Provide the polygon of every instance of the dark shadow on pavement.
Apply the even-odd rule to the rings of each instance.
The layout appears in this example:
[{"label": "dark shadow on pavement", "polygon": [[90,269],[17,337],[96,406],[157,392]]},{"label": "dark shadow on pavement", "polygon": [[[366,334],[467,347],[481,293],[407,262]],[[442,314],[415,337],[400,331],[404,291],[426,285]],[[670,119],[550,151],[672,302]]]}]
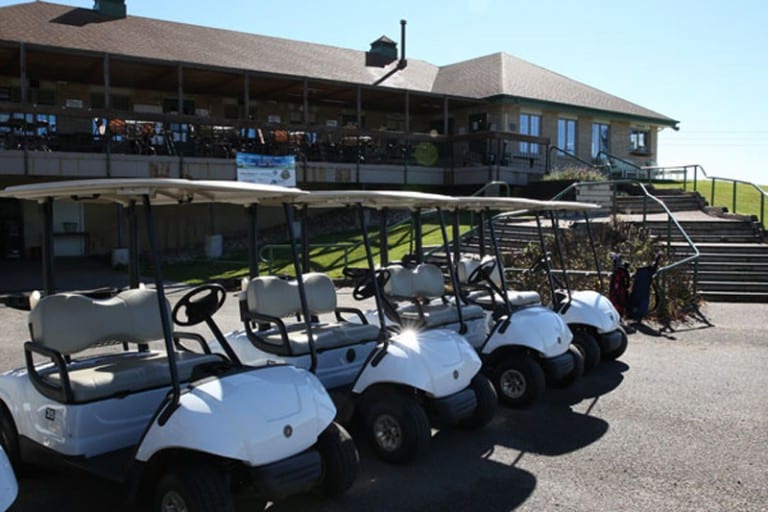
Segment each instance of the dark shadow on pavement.
[{"label": "dark shadow on pavement", "polygon": [[391,465],[378,460],[367,445],[358,442],[361,466],[357,481],[347,493],[333,500],[325,499],[309,494],[293,497],[273,504],[268,510],[277,512],[305,510],[322,511],[386,511],[419,512],[428,511],[443,512],[475,510],[498,512],[511,510],[521,505],[534,491],[537,481],[534,475],[512,465],[491,460],[495,446],[506,429],[498,414],[491,424],[480,430],[470,432],[448,428],[438,431],[433,437],[428,451],[423,458],[405,466]]},{"label": "dark shadow on pavement", "polygon": [[7,512],[38,512],[42,510],[55,510],[59,512],[101,512],[108,510],[115,512],[129,512],[133,510],[126,505],[126,499],[121,487],[116,484],[77,470],[68,469],[59,471],[34,471],[32,475],[19,477],[19,494],[14,504]]}]

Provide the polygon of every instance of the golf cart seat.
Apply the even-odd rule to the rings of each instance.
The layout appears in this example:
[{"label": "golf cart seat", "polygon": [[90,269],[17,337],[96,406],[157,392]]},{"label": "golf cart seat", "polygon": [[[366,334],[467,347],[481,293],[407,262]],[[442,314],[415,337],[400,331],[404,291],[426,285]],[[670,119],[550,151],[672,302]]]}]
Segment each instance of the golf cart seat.
[{"label": "golf cart seat", "polygon": [[[501,303],[501,277],[498,265],[496,265],[490,274],[492,285],[485,286],[480,289],[471,291],[466,295],[471,302],[477,304],[486,309],[493,309],[495,305]],[[484,263],[494,259],[492,256],[486,256],[481,259],[470,257],[463,257],[458,261],[457,272],[459,280],[462,285],[472,285],[469,281],[469,276]],[[507,300],[512,307],[521,307],[541,304],[541,299],[539,293],[535,291],[521,291],[507,290]]]},{"label": "golf cart seat", "polygon": [[[252,278],[241,300],[241,313],[249,338],[257,347],[272,353],[288,356],[306,355],[310,352],[309,339],[305,322],[299,320],[302,312],[298,283],[295,279],[284,279],[274,276]],[[311,326],[316,348],[318,351],[375,341],[379,338],[380,331],[378,327],[368,323],[361,311],[353,308],[338,307],[335,287],[331,279],[323,273],[306,273],[303,278],[309,311],[312,316],[330,313],[335,314],[336,322],[327,322],[313,321]],[[354,314],[361,323],[349,322],[342,317],[342,313]],[[252,322],[263,324],[258,331],[253,331]],[[288,325],[284,319],[294,317],[297,321]]]},{"label": "golf cart seat", "polygon": [[[154,351],[128,351],[112,353],[103,353],[73,361],[71,355],[96,347],[117,344],[134,344],[141,345],[164,338],[156,291],[144,289],[130,289],[111,298],[100,300],[75,293],[62,293],[43,297],[29,314],[30,342],[25,343],[25,353],[29,375],[36,388],[47,397],[63,403],[80,403],[120,396],[144,390],[171,385],[171,380],[167,353]],[[190,380],[194,367],[202,363],[220,361],[220,356],[183,351],[175,354],[180,381]],[[33,354],[49,358],[53,364],[44,368],[36,367],[33,360]]]},{"label": "golf cart seat", "polygon": [[[389,277],[384,286],[384,294],[390,299],[411,301],[411,304],[398,308],[397,312],[402,323],[411,325],[416,324],[428,328],[434,328],[459,322],[459,315],[456,306],[446,301],[436,302],[432,299],[443,299],[445,290],[442,272],[438,266],[431,264],[419,264],[414,269],[398,265],[391,265],[387,267]],[[480,319],[485,317],[483,309],[476,305],[461,305],[462,318],[466,321]]]}]

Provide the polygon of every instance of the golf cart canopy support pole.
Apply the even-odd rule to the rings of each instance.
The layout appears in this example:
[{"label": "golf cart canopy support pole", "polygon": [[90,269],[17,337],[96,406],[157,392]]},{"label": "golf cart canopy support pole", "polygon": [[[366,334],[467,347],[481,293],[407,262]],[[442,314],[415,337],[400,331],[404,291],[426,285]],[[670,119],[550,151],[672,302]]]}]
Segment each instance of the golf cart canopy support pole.
[{"label": "golf cart canopy support pole", "polygon": [[601,265],[591,227],[591,223],[589,219],[589,215],[586,209],[583,213],[586,227],[590,243],[591,248],[593,255],[600,285],[600,289],[601,295],[604,291],[604,286]]},{"label": "golf cart canopy support pole", "polygon": [[454,261],[459,262],[461,257],[460,248],[460,220],[459,211],[457,208],[454,212],[452,227],[452,237],[453,245]]},{"label": "golf cart canopy support pole", "polygon": [[308,223],[308,209],[306,205],[304,205],[298,209],[299,222],[301,233],[300,231],[301,243],[301,260],[303,272],[306,273],[310,272],[310,245]]},{"label": "golf cart canopy support pole", "polygon": [[464,321],[462,307],[463,302],[461,298],[459,281],[456,268],[454,265],[452,255],[448,238],[444,215],[441,208],[437,208],[441,233],[443,242],[443,248],[446,254],[448,269],[453,289],[454,300],[456,304],[458,320],[460,326],[459,333],[463,335],[467,332],[467,327]]},{"label": "golf cart canopy support pole", "polygon": [[422,225],[421,210],[417,209],[411,212],[413,227],[415,247],[415,253],[416,263],[423,263],[424,256],[422,234]]},{"label": "golf cart canopy support pole", "polygon": [[128,208],[129,238],[128,242],[129,256],[129,288],[134,289],[139,287],[139,251],[138,228],[136,205],[135,201],[131,201]]},{"label": "golf cart canopy support pole", "polygon": [[379,246],[380,244],[380,265],[384,267],[389,264],[388,241],[388,228],[387,224],[388,218],[388,208],[383,208],[379,211],[380,215]]},{"label": "golf cart canopy support pole", "polygon": [[180,388],[177,365],[173,340],[171,320],[164,288],[157,238],[149,196],[143,195],[142,200],[145,211],[146,222],[153,264],[155,268],[155,284],[166,349],[171,377],[172,391],[172,399],[158,417],[158,425],[163,426],[169,419],[178,406],[180,399]]},{"label": "golf cart canopy support pole", "polygon": [[315,374],[317,367],[317,353],[311,324],[312,320],[309,309],[303,278],[298,248],[297,245],[293,214],[294,206],[284,202],[283,206],[291,243],[294,268],[296,276],[302,312],[307,331],[307,335],[310,351],[311,363],[309,371]]},{"label": "golf cart canopy support pole", "polygon": [[[502,298],[505,298],[509,297],[507,285],[497,236],[496,235],[494,225],[493,218],[489,213],[488,217],[489,231],[496,261],[497,268],[499,272]],[[506,299],[503,302],[505,306],[505,312],[508,317],[512,315],[512,310],[510,301]],[[485,210],[481,213],[485,216]],[[489,276],[490,279],[493,276]]]},{"label": "golf cart canopy support pole", "polygon": [[53,231],[53,198],[46,198],[41,205],[41,212],[43,216],[42,256],[43,286],[45,295],[50,295],[55,293],[55,288],[53,268],[54,262]]},{"label": "golf cart canopy support pole", "polygon": [[365,250],[368,267],[370,270],[379,324],[381,326],[379,334],[381,340],[384,344],[383,349],[385,353],[388,346],[388,337],[386,334],[386,320],[384,314],[382,294],[376,274],[376,270],[373,258],[368,229],[363,206],[360,203],[357,207],[363,238],[363,243]]},{"label": "golf cart canopy support pole", "polygon": [[258,240],[258,204],[253,204],[247,207],[248,225],[248,249],[249,277],[252,279],[259,276]]},{"label": "golf cart canopy support pole", "polygon": [[479,253],[481,257],[485,256],[486,252],[486,245],[484,224],[485,224],[484,212],[482,211],[480,212],[479,227]]},{"label": "golf cart canopy support pole", "polygon": [[552,303],[555,304],[556,290],[548,251],[544,235],[540,216],[538,212],[535,215],[541,250],[542,250],[542,260],[546,272],[552,298]]},{"label": "golf cart canopy support pole", "polygon": [[559,222],[555,211],[553,209],[550,214],[555,240],[555,246],[561,265],[564,283],[569,297],[571,296],[571,289],[564,256],[560,234]]}]

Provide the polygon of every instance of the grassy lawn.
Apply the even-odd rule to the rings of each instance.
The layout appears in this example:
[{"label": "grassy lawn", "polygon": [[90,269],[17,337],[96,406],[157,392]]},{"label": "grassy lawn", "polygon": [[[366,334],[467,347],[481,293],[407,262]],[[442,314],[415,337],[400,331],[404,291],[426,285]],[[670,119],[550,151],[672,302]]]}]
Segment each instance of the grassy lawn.
[{"label": "grassy lawn", "polygon": [[[699,180],[697,183],[697,190],[705,199],[710,205],[715,206],[726,207],[729,212],[733,212],[741,214],[754,215],[759,219],[761,210],[761,195],[755,188],[750,185],[738,183],[736,189],[736,209],[733,208],[733,184],[719,181],[715,182],[715,189],[714,204],[712,201],[712,180]],[[661,188],[682,188],[682,182],[674,183],[654,183],[654,187]],[[687,190],[692,191],[694,186],[691,180],[687,184]],[[768,191],[768,186],[762,186],[764,190]],[[768,226],[767,221],[764,226]],[[768,203],[765,208],[768,209]],[[768,210],[765,215],[768,216]]]},{"label": "grassy lawn", "polygon": [[[315,238],[311,243],[322,247],[314,247],[310,253],[312,270],[325,272],[332,278],[341,278],[345,264],[351,267],[367,267],[365,251],[359,230],[342,232]],[[163,277],[168,280],[183,282],[194,285],[217,280],[236,279],[248,276],[247,256],[243,255],[242,259],[224,260],[197,260],[163,265]],[[408,224],[391,228],[389,234],[389,261],[396,261],[415,249]],[[260,274],[295,274],[290,256],[291,252],[290,246],[287,242],[275,245],[271,267],[265,262],[260,263]],[[443,244],[439,224],[425,222],[423,226],[423,244],[426,250],[430,246]],[[379,265],[380,251],[378,245],[379,230],[372,230],[368,233],[372,243],[374,262]],[[460,226],[462,233],[470,229],[470,224]]]}]

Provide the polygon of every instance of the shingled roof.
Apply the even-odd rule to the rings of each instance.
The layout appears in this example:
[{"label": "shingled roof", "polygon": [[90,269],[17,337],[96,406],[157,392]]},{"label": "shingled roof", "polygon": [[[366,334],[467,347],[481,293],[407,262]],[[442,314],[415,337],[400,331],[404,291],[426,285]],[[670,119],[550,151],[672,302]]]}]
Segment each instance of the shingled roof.
[{"label": "shingled roof", "polygon": [[[0,8],[0,41],[91,52],[154,60],[269,73],[366,85],[371,85],[394,70],[397,61],[384,68],[366,67],[364,51],[133,16],[117,19],[104,17],[92,10],[44,2],[30,2]],[[673,126],[675,121],[663,115],[504,53],[498,53],[442,67],[409,57],[407,67],[386,78],[379,86],[475,99],[483,99],[505,96],[557,104],[568,105],[644,118]]]},{"label": "shingled roof", "polygon": [[505,53],[497,53],[442,67],[434,84],[433,91],[447,94],[459,94],[473,97],[486,98],[505,96],[531,101],[573,106],[600,111],[612,112],[649,119],[657,120],[663,124],[676,124],[676,121],[661,114],[646,108]]}]

